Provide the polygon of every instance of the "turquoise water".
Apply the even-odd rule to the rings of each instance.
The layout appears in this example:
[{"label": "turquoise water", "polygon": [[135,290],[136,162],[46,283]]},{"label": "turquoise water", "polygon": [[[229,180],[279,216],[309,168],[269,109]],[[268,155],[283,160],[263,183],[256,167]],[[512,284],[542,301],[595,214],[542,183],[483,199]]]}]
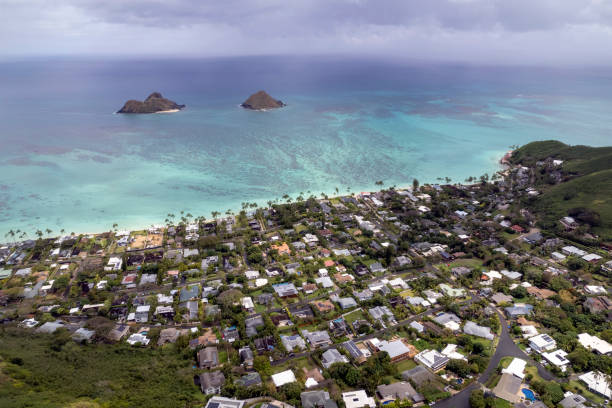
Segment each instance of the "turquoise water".
[{"label": "turquoise water", "polygon": [[[512,145],[553,138],[576,144],[606,145],[612,143],[612,83],[607,72],[454,67],[411,66],[355,60],[319,60],[280,57],[207,60],[147,61],[32,61],[0,64],[0,240],[10,228],[32,232],[38,228],[82,232],[107,230],[116,222],[120,229],[141,227],[163,222],[167,213],[188,212],[209,217],[212,211],[238,210],[243,202],[265,203],[285,195],[312,194],[372,190],[379,179],[387,185],[408,186],[414,177],[423,182],[436,182],[438,177],[450,177],[454,183],[498,169],[497,161]],[[180,113],[132,116],[112,114],[129,98],[145,98],[153,90],[188,107]],[[266,112],[250,112],[237,107],[249,94],[263,88],[289,105],[284,109]]]},{"label": "turquoise water", "polygon": [[529,389],[525,388],[524,388],[521,390],[527,400],[532,401],[532,402],[535,401],[535,395],[533,391]]}]

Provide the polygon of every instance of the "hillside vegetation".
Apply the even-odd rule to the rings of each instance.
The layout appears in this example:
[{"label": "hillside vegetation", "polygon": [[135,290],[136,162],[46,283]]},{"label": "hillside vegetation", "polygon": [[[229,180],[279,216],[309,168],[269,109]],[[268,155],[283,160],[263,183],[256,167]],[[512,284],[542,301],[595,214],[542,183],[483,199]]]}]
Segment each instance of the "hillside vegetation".
[{"label": "hillside vegetation", "polygon": [[[536,162],[552,158],[564,161],[559,169],[562,174],[563,181],[555,186],[541,181],[538,185],[542,193],[539,197],[529,201],[528,205],[542,218],[544,224],[551,225],[567,214],[578,218],[583,217],[590,226],[592,231],[608,240],[612,239],[612,147],[570,146],[557,141],[543,141],[528,144],[520,148],[513,154],[512,159],[514,163],[521,164],[532,167]],[[540,172],[551,171],[543,166]]]},{"label": "hillside vegetation", "polygon": [[192,381],[191,360],[185,359],[172,347],[156,349],[136,348],[124,345],[91,344],[87,345],[75,344],[66,332],[52,335],[34,334],[17,328],[3,328],[0,332],[0,406],[5,408],[14,407],[122,407],[181,407],[202,406],[195,402],[204,398]]}]

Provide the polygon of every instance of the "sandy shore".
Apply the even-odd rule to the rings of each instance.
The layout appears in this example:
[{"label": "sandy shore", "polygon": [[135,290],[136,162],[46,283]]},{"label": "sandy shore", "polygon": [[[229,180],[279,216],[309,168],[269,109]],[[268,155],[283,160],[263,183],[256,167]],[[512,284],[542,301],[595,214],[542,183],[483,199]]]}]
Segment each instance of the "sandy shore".
[{"label": "sandy shore", "polygon": [[172,110],[167,110],[155,112],[155,113],[159,114],[172,113],[178,112],[181,110],[179,109],[170,109]]}]

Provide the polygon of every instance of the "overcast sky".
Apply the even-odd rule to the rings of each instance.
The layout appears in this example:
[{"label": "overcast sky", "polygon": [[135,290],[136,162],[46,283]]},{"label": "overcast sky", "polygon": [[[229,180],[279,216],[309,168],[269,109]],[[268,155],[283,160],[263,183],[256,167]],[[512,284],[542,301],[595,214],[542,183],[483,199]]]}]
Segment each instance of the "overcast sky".
[{"label": "overcast sky", "polygon": [[0,56],[7,58],[27,56],[73,55],[126,56],[200,56],[292,54],[346,54],[371,55],[402,59],[506,64],[553,65],[612,65],[612,0],[0,0]]}]

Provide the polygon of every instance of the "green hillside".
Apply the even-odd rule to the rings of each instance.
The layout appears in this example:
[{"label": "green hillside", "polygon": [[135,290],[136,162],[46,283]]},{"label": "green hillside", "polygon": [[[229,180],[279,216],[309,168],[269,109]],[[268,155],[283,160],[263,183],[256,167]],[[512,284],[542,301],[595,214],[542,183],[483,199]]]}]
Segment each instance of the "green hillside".
[{"label": "green hillside", "polygon": [[542,183],[537,186],[543,193],[534,200],[530,201],[529,205],[541,218],[545,224],[552,225],[560,218],[567,215],[576,216],[591,226],[592,231],[600,235],[605,239],[612,239],[612,147],[570,146],[557,141],[543,141],[528,144],[518,149],[512,156],[512,163],[534,166],[536,162],[550,158],[559,159],[565,161],[560,168],[566,180],[560,184],[552,185]]}]

